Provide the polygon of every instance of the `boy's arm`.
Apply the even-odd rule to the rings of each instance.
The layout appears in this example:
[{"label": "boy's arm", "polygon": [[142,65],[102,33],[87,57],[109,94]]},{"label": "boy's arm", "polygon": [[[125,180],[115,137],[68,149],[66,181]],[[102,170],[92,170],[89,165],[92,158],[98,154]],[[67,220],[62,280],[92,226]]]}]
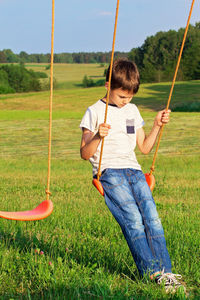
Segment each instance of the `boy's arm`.
[{"label": "boy's arm", "polygon": [[154,121],[154,124],[150,133],[147,137],[142,127],[137,130],[137,144],[140,150],[143,154],[148,154],[152,149],[155,143],[160,130],[161,126],[168,123],[169,121],[170,110],[166,111],[167,110],[161,110],[163,111],[159,111]]},{"label": "boy's arm", "polygon": [[80,151],[81,158],[87,160],[94,155],[102,138],[108,135],[108,132],[111,127],[108,124],[104,123],[99,125],[99,129],[97,133],[95,134],[89,130],[85,128],[82,129],[82,137]]}]

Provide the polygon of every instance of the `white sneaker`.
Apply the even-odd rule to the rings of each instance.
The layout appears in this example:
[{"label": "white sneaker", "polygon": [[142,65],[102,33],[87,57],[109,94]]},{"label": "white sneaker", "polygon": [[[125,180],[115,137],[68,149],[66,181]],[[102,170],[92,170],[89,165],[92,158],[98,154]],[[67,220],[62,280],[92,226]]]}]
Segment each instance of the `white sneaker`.
[{"label": "white sneaker", "polygon": [[186,290],[182,283],[179,281],[182,277],[181,275],[177,274],[170,273],[166,273],[162,272],[161,274],[156,276],[155,279],[156,283],[160,285],[164,284],[166,292],[169,293],[174,293],[178,291],[184,293],[186,292]]}]

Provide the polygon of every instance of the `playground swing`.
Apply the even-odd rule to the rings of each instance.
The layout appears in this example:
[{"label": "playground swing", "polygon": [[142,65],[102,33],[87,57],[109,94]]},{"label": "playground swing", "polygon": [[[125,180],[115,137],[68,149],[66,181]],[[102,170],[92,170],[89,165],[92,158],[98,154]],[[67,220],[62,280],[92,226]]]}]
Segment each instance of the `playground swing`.
[{"label": "playground swing", "polygon": [[30,221],[40,220],[43,219],[47,217],[52,213],[53,209],[53,204],[49,197],[51,193],[50,192],[50,182],[51,160],[51,151],[52,129],[52,111],[53,89],[53,59],[54,37],[54,10],[55,12],[54,6],[55,8],[54,1],[56,0],[52,0],[52,22],[51,43],[51,54],[50,85],[50,90],[49,111],[49,133],[48,154],[48,168],[47,181],[46,196],[46,200],[40,203],[37,207],[32,210],[26,211],[8,212],[4,211],[0,211],[0,217],[3,218],[11,220]]},{"label": "playground swing", "polygon": [[[166,110],[170,109],[169,108],[170,103],[175,83],[182,54],[187,34],[193,9],[194,4],[195,0],[192,0],[192,2],[187,22],[183,38],[182,43],[177,62],[171,88],[170,91],[167,104],[166,106]],[[107,119],[108,106],[111,86],[111,81],[113,64],[116,33],[118,19],[119,5],[120,0],[117,0],[117,3],[115,21],[113,39],[111,58],[109,76],[107,95],[106,102],[105,114],[104,119],[104,123],[106,123]],[[147,182],[152,192],[153,191],[155,184],[155,178],[153,174],[155,167],[155,163],[160,143],[163,132],[164,127],[164,123],[161,127],[155,152],[154,155],[152,165],[149,173],[145,173],[145,177]],[[101,165],[103,153],[104,142],[104,138],[102,138],[101,145],[99,164],[97,176],[98,177],[93,179],[92,183],[96,188],[102,196],[104,196],[104,192],[103,187],[100,181],[101,173]]]}]

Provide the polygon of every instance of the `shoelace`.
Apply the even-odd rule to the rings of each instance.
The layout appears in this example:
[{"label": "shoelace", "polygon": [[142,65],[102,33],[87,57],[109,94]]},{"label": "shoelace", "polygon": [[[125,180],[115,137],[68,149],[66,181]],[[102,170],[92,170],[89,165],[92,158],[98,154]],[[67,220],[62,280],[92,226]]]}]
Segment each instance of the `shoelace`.
[{"label": "shoelace", "polygon": [[182,278],[183,277],[179,274],[167,273],[163,273],[157,277],[156,280],[158,284],[161,284],[164,280],[165,285],[169,285],[178,286],[182,284],[177,280]]}]

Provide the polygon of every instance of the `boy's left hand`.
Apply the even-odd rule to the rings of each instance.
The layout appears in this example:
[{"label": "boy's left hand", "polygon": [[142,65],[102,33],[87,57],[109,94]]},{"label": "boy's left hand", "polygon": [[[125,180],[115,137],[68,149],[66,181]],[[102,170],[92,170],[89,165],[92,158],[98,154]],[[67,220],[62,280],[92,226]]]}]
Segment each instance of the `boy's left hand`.
[{"label": "boy's left hand", "polygon": [[154,122],[154,126],[158,126],[161,127],[163,125],[167,124],[169,122],[171,110],[161,110],[163,111],[159,111],[156,117]]}]

